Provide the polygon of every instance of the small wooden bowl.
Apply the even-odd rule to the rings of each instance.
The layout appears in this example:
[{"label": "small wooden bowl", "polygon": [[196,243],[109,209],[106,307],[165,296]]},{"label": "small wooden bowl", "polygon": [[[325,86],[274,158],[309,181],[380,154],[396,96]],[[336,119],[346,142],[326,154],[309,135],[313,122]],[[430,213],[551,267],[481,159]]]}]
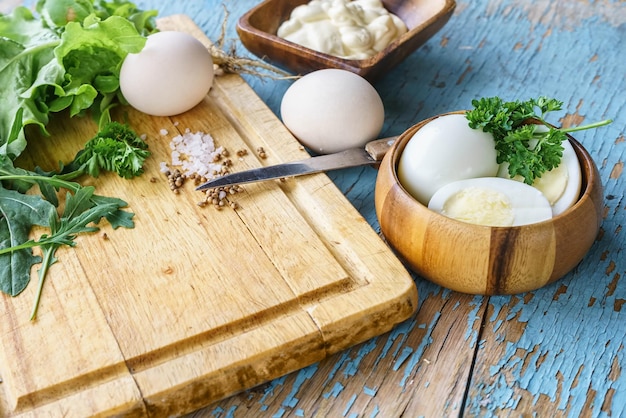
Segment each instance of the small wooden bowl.
[{"label": "small wooden bowl", "polygon": [[297,74],[304,74],[324,68],[336,68],[351,71],[365,78],[371,82],[379,78],[423,44],[447,23],[455,8],[456,4],[454,0],[381,0],[386,9],[400,17],[408,27],[409,31],[372,58],[361,60],[349,60],[318,52],[280,38],[276,35],[278,27],[287,20],[295,7],[307,3],[309,0],[265,0],[242,16],[238,21],[237,30],[241,41],[248,50],[257,56],[267,60],[280,67],[285,68]]},{"label": "small wooden bowl", "polygon": [[597,167],[588,153],[580,143],[568,136],[581,164],[583,179],[580,198],[575,205],[556,217],[540,223],[513,227],[490,227],[461,222],[430,210],[415,199],[405,190],[398,180],[397,167],[400,156],[413,134],[438,115],[413,126],[402,134],[381,163],[375,189],[375,207],[381,230],[387,241],[413,270],[424,278],[452,290],[472,294],[494,295],[501,294],[514,294],[534,290],[563,277],[581,261],[596,239],[602,221],[603,201],[603,192]]}]

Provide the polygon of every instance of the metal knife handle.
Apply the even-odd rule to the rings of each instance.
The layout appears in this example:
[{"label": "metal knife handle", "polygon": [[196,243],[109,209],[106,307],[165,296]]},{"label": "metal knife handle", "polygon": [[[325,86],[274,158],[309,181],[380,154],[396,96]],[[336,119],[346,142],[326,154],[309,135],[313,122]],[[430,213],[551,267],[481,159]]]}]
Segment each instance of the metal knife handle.
[{"label": "metal knife handle", "polygon": [[392,137],[384,138],[371,141],[366,144],[365,147],[366,152],[372,157],[374,161],[378,162],[382,161],[383,157],[387,153],[398,138],[398,136],[394,136]]}]

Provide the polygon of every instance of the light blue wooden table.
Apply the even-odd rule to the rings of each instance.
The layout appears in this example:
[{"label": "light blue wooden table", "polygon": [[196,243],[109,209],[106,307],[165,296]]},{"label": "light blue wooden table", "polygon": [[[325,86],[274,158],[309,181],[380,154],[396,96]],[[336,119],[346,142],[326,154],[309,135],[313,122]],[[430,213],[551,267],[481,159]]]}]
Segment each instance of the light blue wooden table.
[{"label": "light blue wooden table", "polygon": [[[415,277],[421,304],[415,316],[388,333],[314,365],[201,410],[193,416],[306,416],[360,417],[521,416],[626,416],[626,241],[623,228],[626,217],[624,162],[626,158],[626,5],[625,1],[485,0],[459,0],[453,18],[433,39],[375,84],[387,110],[383,135],[397,135],[416,122],[440,112],[468,108],[473,98],[498,95],[509,100],[548,95],[564,101],[566,110],[557,115],[556,124],[572,125],[610,118],[615,122],[606,128],[576,134],[597,162],[605,189],[606,209],[601,235],[583,262],[566,278],[538,291],[510,297],[475,297],[451,292]],[[155,8],[163,15],[186,13],[214,40],[218,38],[223,15],[220,1],[185,1],[143,0],[136,3],[145,8]],[[376,170],[365,168],[331,173],[331,177],[373,227],[378,229],[373,200]],[[291,82],[244,77],[277,116],[282,95]],[[250,0],[227,0],[223,3],[230,13],[228,37],[238,42],[234,28],[237,18],[259,1]],[[239,43],[239,53],[247,52]]]},{"label": "light blue wooden table", "polygon": [[[418,121],[440,112],[468,108],[473,98],[497,95],[510,100],[546,95],[565,101],[565,109],[551,122],[568,126],[610,118],[615,122],[606,128],[577,133],[576,138],[587,148],[598,165],[605,190],[604,222],[596,243],[579,266],[560,281],[536,291],[515,296],[485,297],[454,293],[415,277],[421,303],[415,316],[384,335],[337,354],[324,361],[222,401],[191,415],[196,417],[287,416],[375,417],[508,416],[618,417],[626,415],[626,249],[624,231],[626,211],[624,162],[626,158],[626,3],[622,0],[588,1],[544,0],[458,0],[456,11],[447,25],[429,42],[375,84],[386,108],[385,136],[398,134]],[[213,40],[218,38],[223,16],[222,3],[229,10],[228,35],[236,44],[235,22],[239,16],[259,2],[254,0],[196,1],[137,0],[139,7],[159,10],[159,16],[186,13]],[[374,229],[378,230],[373,198],[376,171],[366,167],[331,173],[331,177]],[[291,82],[248,77],[243,77],[277,115],[282,96]],[[239,53],[246,52],[239,43]]]}]

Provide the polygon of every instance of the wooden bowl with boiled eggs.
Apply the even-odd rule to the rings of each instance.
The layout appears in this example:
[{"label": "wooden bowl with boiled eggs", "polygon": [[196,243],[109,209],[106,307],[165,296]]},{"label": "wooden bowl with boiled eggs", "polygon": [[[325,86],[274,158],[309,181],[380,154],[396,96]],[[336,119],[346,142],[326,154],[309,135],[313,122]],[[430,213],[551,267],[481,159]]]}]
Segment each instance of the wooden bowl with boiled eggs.
[{"label": "wooden bowl with boiled eggs", "polygon": [[[441,124],[451,116],[464,117],[464,110],[436,116],[416,124],[401,135],[381,163],[375,189],[375,207],[381,230],[386,240],[409,267],[421,276],[448,289],[465,293],[487,295],[514,294],[535,290],[560,278],[570,271],[581,261],[596,239],[601,224],[603,205],[603,191],[596,165],[582,145],[568,134],[568,141],[580,166],[580,188],[576,191],[572,205],[546,220],[533,221],[532,216],[527,223],[514,226],[487,226],[453,218],[434,208],[429,209],[423,198],[417,199],[400,167],[404,154],[412,141],[428,140],[423,133],[432,127],[433,122]],[[428,172],[422,180],[430,175],[432,180],[423,184],[437,183],[437,175]],[[479,194],[480,205],[489,205],[487,196]],[[521,197],[527,203],[536,197]],[[452,165],[451,171],[463,169]],[[435,199],[436,192],[425,199]],[[431,156],[431,160],[436,161],[438,156]],[[505,181],[523,184],[514,180]],[[511,188],[514,194],[519,193]]]},{"label": "wooden bowl with boiled eggs", "polygon": [[387,11],[400,18],[406,26],[407,31],[374,55],[364,59],[346,59],[306,47],[298,43],[289,41],[277,35],[280,26],[289,19],[295,8],[307,4],[310,0],[265,0],[242,16],[238,21],[237,30],[242,44],[252,53],[280,67],[285,68],[297,74],[306,74],[313,71],[326,68],[344,69],[360,75],[370,81],[378,79],[422,45],[446,24],[454,11],[456,4],[454,0],[382,0],[382,4]]}]

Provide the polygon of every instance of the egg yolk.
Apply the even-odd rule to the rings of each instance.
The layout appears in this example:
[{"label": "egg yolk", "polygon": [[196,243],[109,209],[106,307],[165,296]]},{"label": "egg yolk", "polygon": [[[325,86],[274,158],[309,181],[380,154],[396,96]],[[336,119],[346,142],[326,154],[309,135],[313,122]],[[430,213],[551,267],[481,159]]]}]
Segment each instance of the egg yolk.
[{"label": "egg yolk", "polygon": [[495,190],[478,187],[469,187],[459,191],[447,199],[443,207],[442,214],[458,220],[481,225],[500,226],[509,226],[513,225],[514,219],[514,214],[511,202],[506,195]]}]

